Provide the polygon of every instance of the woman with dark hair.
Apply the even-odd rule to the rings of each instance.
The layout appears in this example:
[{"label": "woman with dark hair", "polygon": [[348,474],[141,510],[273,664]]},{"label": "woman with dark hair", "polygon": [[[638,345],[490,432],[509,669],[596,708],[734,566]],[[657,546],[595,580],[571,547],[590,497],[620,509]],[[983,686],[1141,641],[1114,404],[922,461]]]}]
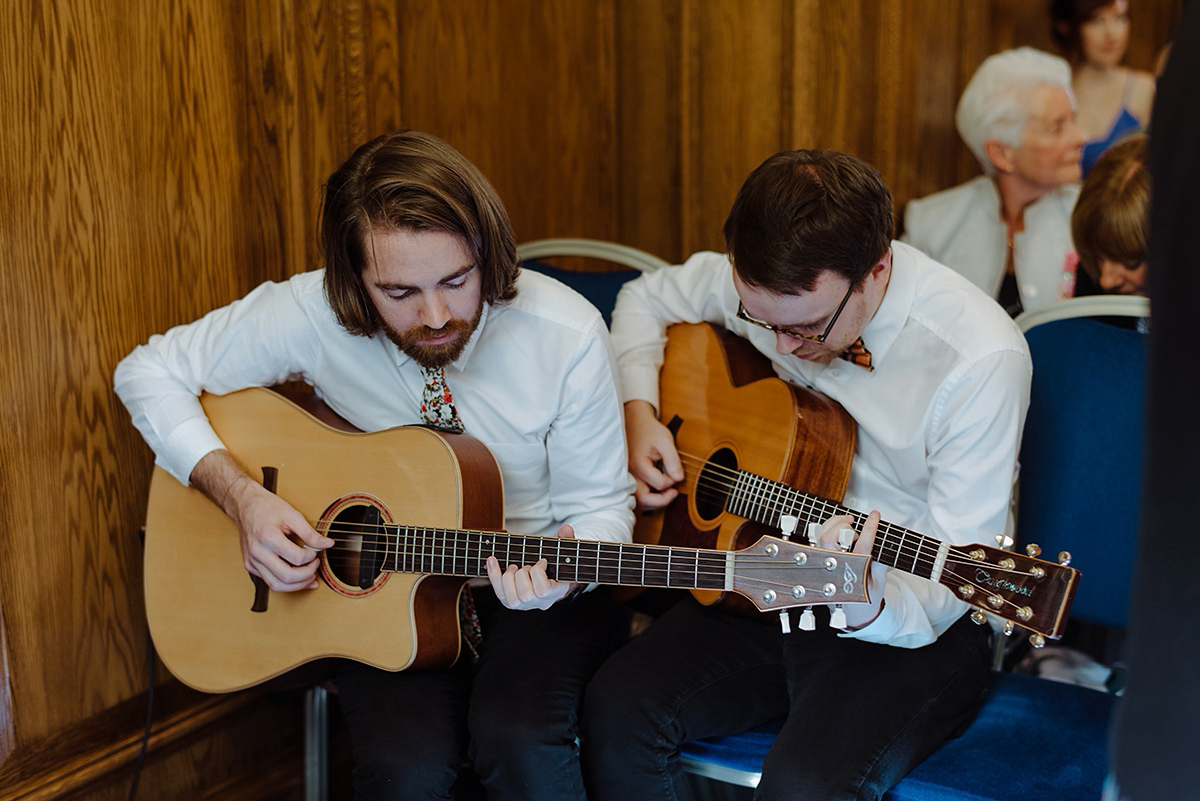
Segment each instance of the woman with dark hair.
[{"label": "woman with dark hair", "polygon": [[1050,0],[1051,35],[1072,65],[1072,87],[1077,101],[1076,122],[1088,140],[1084,148],[1082,168],[1086,177],[1102,153],[1126,136],[1145,129],[1148,124],[1156,85],[1151,74],[1121,66],[1128,44],[1130,23],[1129,0]]}]

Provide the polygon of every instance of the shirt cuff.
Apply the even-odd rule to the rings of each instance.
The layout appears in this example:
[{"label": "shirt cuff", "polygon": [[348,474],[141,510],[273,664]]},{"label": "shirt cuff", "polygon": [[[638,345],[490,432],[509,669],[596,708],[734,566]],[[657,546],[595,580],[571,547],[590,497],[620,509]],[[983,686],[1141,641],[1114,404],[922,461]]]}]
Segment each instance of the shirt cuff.
[{"label": "shirt cuff", "polygon": [[622,368],[620,372],[620,379],[623,396],[622,403],[637,400],[646,400],[657,410],[659,406],[659,377],[658,370],[655,366],[629,365]]},{"label": "shirt cuff", "polygon": [[202,458],[212,451],[225,448],[224,444],[217,435],[206,418],[201,417],[190,419],[178,426],[165,441],[162,449],[164,456],[157,457],[156,462],[185,486],[189,486],[191,473]]}]

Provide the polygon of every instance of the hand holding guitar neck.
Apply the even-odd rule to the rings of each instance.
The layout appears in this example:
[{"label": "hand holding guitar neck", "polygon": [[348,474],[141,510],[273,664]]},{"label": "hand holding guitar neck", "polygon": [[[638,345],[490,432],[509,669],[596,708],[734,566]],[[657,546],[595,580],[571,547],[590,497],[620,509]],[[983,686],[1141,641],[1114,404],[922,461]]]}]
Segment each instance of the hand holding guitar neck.
[{"label": "hand holding guitar neck", "polygon": [[[822,548],[849,550],[854,553],[871,556],[876,532],[881,519],[878,511],[872,511],[863,521],[862,529],[855,540],[853,532],[854,518],[849,515],[836,515],[829,518],[820,526],[817,545]],[[869,573],[867,586],[870,602],[863,604],[850,604],[842,607],[844,619],[834,623],[835,627],[856,630],[863,628],[875,620],[882,610],[887,567],[878,561],[872,561]],[[844,532],[850,532],[849,537],[843,539]]]},{"label": "hand holding guitar neck", "polygon": [[[486,561],[487,576],[498,599],[508,608],[517,610],[538,609],[545,610],[571,593],[581,585],[568,581],[558,581],[547,576],[548,563],[546,559],[540,559],[534,564],[521,567],[510,563],[506,568],[501,566],[496,556],[489,556]],[[574,539],[574,529],[569,525],[563,525],[558,532],[559,538]]]}]

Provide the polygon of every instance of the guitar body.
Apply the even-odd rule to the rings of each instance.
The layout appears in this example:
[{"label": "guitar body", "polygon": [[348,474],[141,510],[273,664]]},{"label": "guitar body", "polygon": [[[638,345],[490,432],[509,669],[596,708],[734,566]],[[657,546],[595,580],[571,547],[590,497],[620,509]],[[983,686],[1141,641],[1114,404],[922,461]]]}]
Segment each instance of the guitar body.
[{"label": "guitar body", "polygon": [[[726,492],[721,481],[710,474],[711,465],[748,472],[781,482],[807,493],[840,502],[847,487],[855,447],[856,425],[847,412],[832,399],[777,378],[768,360],[743,339],[709,324],[676,324],[669,329],[664,363],[660,373],[660,418],[665,424],[677,418],[676,442],[679,452],[703,460],[704,471],[697,461],[684,457],[686,478],[675,501],[664,510],[639,517],[634,529],[635,542],[728,550],[736,550],[775,530],[725,511]],[[741,596],[721,591],[692,590],[698,601],[707,605],[732,601],[747,607]]]},{"label": "guitar body", "polygon": [[[460,640],[457,600],[466,579],[405,573],[383,573],[365,588],[339,581],[324,555],[320,587],[292,593],[259,592],[244,569],[237,526],[198,490],[183,486],[158,467],[152,480],[146,527],[145,594],[148,619],[156,650],[172,673],[189,686],[206,692],[225,692],[248,687],[323,657],[347,657],[388,670],[449,666],[457,658]],[[274,467],[275,491],[312,522],[328,518],[327,510],[368,505],[416,526],[503,529],[503,487],[498,467],[486,447],[467,436],[437,433],[423,427],[403,427],[370,434],[341,431],[320,422],[284,398],[267,390],[253,389],[222,396],[203,395],[204,409],[230,451],[252,473]]]}]

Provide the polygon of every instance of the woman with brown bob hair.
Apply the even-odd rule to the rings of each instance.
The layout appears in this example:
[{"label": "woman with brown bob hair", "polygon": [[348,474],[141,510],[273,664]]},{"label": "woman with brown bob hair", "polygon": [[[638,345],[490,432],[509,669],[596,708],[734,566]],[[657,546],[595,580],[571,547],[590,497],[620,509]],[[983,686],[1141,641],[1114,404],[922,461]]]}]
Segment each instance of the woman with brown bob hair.
[{"label": "woman with brown bob hair", "polygon": [[1082,268],[1104,293],[1146,295],[1148,237],[1150,196],[1150,176],[1147,168],[1148,136],[1137,134],[1124,140],[1103,155],[1083,184],[1072,218],[1072,233]]}]

